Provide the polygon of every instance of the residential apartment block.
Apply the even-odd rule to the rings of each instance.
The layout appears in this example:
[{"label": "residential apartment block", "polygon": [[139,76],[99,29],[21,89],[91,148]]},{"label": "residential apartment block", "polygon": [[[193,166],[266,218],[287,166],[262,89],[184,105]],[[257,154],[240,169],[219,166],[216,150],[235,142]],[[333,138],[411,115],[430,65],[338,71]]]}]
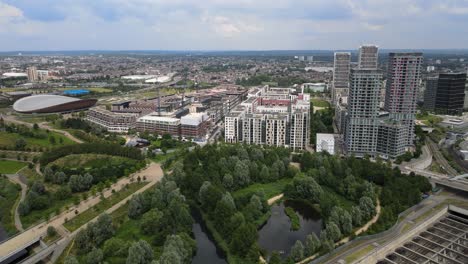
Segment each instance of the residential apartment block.
[{"label": "residential apartment block", "polygon": [[248,98],[226,116],[225,121],[225,141],[229,143],[235,143],[240,142],[248,144],[254,144],[276,146],[284,146],[289,147],[294,150],[304,149],[309,143],[310,139],[310,95],[296,92],[295,89],[285,88],[272,88],[265,86],[266,87],[252,89],[249,93]]},{"label": "residential apartment block", "polygon": [[100,127],[110,132],[121,133],[127,133],[129,129],[135,128],[136,123],[137,119],[140,115],[140,113],[128,113],[112,112],[103,108],[99,107],[96,107],[89,109],[86,119],[87,121]]},{"label": "residential apartment block", "polygon": [[334,105],[339,101],[341,97],[348,95],[349,87],[350,67],[351,57],[351,53],[347,52],[335,52],[334,55],[333,79],[332,88],[332,100]]}]

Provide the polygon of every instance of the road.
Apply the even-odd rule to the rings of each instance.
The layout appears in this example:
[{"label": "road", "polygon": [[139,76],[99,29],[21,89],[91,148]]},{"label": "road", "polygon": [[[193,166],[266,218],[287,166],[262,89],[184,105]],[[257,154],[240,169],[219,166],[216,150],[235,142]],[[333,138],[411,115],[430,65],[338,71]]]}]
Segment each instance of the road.
[{"label": "road", "polygon": [[[6,256],[10,254],[27,243],[29,241],[46,233],[47,227],[52,226],[60,230],[66,219],[69,220],[74,218],[75,216],[99,203],[101,200],[100,194],[89,198],[78,205],[72,207],[68,210],[54,217],[46,223],[42,223],[27,230],[14,237],[11,238],[0,245],[0,256]],[[159,163],[152,163],[141,171],[121,179],[103,192],[103,196],[106,198],[112,195],[112,188],[117,192],[133,181],[134,183],[139,175],[142,179],[146,175],[146,180],[149,183],[133,194],[107,210],[107,212],[112,212],[121,206],[134,195],[142,192],[153,186],[162,179],[163,175],[164,175]],[[76,234],[77,230],[76,231],[71,234]],[[78,214],[75,213],[76,210]]]}]

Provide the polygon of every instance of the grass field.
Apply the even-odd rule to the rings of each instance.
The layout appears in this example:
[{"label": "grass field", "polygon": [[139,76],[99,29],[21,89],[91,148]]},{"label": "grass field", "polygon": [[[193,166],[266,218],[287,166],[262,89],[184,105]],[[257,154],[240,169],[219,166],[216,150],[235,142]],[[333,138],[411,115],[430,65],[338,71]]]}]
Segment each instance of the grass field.
[{"label": "grass field", "polygon": [[64,226],[66,228],[70,231],[73,232],[84,224],[93,219],[105,211],[132,194],[141,188],[148,183],[132,183],[126,188],[120,191],[115,193],[95,206],[83,212],[66,223]]},{"label": "grass field", "polygon": [[375,246],[371,245],[369,245],[365,247],[364,248],[354,252],[346,257],[345,259],[346,263],[351,263],[363,257],[375,248]]},{"label": "grass field", "polygon": [[0,160],[0,174],[13,174],[17,172],[19,170],[27,165],[27,163],[18,161],[6,160]]},{"label": "grass field", "polygon": [[[109,93],[113,92],[113,90],[109,88],[95,87],[91,87],[93,88],[85,88],[83,89],[88,90],[92,92],[99,93]],[[60,88],[57,90],[62,91],[71,90],[82,89],[80,88],[76,88],[69,87],[65,88]]]},{"label": "grass field", "polygon": [[331,105],[325,100],[316,98],[312,98],[311,101],[312,102],[314,107],[328,107]]},{"label": "grass field", "polygon": [[92,167],[96,168],[111,164],[115,164],[120,163],[132,160],[127,158],[100,154],[73,154],[60,158],[53,162],[48,165],[56,165],[60,167],[67,167],[72,168],[83,167],[85,168]]},{"label": "grass field", "polygon": [[32,185],[33,182],[38,180],[42,180],[44,178],[36,172],[34,168],[30,169],[29,167],[25,167],[19,171],[18,174],[25,178],[28,185]]},{"label": "grass field", "polygon": [[[14,219],[12,210],[20,194],[20,186],[12,183],[7,178],[1,177],[0,180],[0,216],[1,224],[8,234],[10,236],[17,232],[17,231],[14,225]],[[0,168],[2,167],[0,164]]]},{"label": "grass field", "polygon": [[266,199],[268,199],[282,193],[286,185],[292,181],[292,178],[285,178],[271,183],[261,184],[259,183],[251,185],[245,188],[239,190],[233,193],[233,198],[239,197],[250,196],[259,191],[262,190],[265,194]]},{"label": "grass field", "polygon": [[[9,133],[1,130],[0,135],[0,146],[3,147],[14,149],[16,140],[20,138],[24,138],[26,142],[26,148],[44,148],[74,144],[74,142],[69,139],[65,136],[59,133],[53,132],[51,131],[48,133],[46,138],[39,138],[27,137],[20,135],[16,133]],[[49,136],[54,136],[56,143],[52,145],[49,141]]]},{"label": "grass field", "polygon": [[328,187],[323,185],[321,185],[324,195],[328,197],[328,199],[332,199],[336,200],[337,204],[336,205],[340,206],[349,211],[351,211],[352,207],[352,206],[357,205],[352,201],[351,201],[340,195],[335,192],[335,191]]}]

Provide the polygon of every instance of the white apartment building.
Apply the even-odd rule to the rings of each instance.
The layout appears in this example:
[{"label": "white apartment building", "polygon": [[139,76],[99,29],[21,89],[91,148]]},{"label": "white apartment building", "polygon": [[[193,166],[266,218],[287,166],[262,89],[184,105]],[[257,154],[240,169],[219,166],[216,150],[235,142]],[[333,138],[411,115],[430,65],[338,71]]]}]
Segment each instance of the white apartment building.
[{"label": "white apartment building", "polygon": [[335,153],[335,135],[333,134],[317,133],[316,136],[316,152],[321,152],[325,151],[332,155],[336,154]]}]

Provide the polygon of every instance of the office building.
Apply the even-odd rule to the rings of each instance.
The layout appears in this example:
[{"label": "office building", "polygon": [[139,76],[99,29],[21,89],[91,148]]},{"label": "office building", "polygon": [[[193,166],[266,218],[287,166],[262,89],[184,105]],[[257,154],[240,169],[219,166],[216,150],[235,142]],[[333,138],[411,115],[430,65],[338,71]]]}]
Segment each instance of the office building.
[{"label": "office building", "polygon": [[334,52],[334,66],[333,75],[332,94],[332,98],[333,104],[336,104],[339,99],[340,98],[348,95],[349,87],[350,70],[350,66],[351,54],[348,52]]},{"label": "office building", "polygon": [[226,116],[225,121],[225,141],[229,143],[235,143],[240,142],[248,144],[253,144],[275,146],[284,146],[296,150],[305,149],[310,140],[310,97],[308,94],[298,93],[294,89],[286,88],[272,88],[265,86],[265,87],[252,89],[249,93],[249,97]]},{"label": "office building", "polygon": [[348,154],[353,154],[361,157],[367,154],[371,155],[375,155],[377,150],[377,143],[379,120],[379,102],[380,90],[382,86],[382,73],[375,69],[353,69],[351,72],[349,97],[348,104],[348,108],[346,120],[345,143],[345,149]]},{"label": "office building", "polygon": [[377,69],[378,67],[378,47],[374,45],[364,45],[359,48],[358,61],[358,67],[361,69]]},{"label": "office building", "polygon": [[28,67],[27,70],[28,81],[33,82],[35,82],[39,80],[37,69],[36,67],[32,66],[33,67]]},{"label": "office building", "polygon": [[435,105],[436,95],[438,83],[438,77],[427,77],[426,79],[424,97],[424,109],[428,111],[434,111],[435,109]]},{"label": "office building", "polygon": [[463,112],[465,93],[465,89],[467,74],[465,73],[441,73],[439,75],[435,103],[435,112],[439,114],[456,115],[461,115]]},{"label": "office building", "polygon": [[385,111],[389,113],[390,119],[400,122],[408,131],[402,134],[406,136],[405,143],[407,147],[413,146],[414,136],[414,124],[416,109],[418,89],[421,80],[421,70],[423,59],[422,53],[390,53],[389,58],[385,97]]}]

